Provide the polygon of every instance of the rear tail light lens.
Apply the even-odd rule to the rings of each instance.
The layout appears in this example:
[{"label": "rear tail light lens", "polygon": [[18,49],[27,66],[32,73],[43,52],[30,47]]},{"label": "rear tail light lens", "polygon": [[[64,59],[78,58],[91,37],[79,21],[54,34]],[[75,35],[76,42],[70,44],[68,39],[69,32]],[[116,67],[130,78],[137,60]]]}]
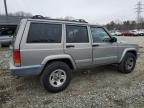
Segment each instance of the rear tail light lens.
[{"label": "rear tail light lens", "polygon": [[19,66],[20,66],[20,60],[21,62],[20,57],[20,51],[18,49],[14,49],[13,57],[14,63],[14,65]]}]

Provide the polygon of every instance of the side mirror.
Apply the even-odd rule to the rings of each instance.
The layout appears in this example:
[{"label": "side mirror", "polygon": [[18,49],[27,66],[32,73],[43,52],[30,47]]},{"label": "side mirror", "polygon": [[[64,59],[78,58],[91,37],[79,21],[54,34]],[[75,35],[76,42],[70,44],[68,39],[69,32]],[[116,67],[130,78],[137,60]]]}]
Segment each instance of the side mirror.
[{"label": "side mirror", "polygon": [[117,38],[116,37],[112,37],[110,41],[111,42],[117,42]]}]

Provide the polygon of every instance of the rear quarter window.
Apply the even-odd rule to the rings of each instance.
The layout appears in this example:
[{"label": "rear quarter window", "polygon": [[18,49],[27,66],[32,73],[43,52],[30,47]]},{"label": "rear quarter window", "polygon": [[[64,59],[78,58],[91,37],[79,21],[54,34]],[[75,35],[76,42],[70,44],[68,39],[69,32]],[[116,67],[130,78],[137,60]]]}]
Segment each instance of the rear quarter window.
[{"label": "rear quarter window", "polygon": [[62,30],[62,26],[61,24],[57,24],[41,23],[31,23],[28,35],[27,42],[28,43],[61,43]]}]

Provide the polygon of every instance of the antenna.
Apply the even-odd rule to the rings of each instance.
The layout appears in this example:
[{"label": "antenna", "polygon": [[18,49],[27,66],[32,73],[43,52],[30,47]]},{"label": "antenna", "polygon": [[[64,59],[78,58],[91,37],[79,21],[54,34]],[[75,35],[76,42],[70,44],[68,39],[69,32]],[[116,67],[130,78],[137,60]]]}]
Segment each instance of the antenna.
[{"label": "antenna", "polygon": [[7,4],[6,0],[4,0],[4,3],[6,16],[8,16]]}]

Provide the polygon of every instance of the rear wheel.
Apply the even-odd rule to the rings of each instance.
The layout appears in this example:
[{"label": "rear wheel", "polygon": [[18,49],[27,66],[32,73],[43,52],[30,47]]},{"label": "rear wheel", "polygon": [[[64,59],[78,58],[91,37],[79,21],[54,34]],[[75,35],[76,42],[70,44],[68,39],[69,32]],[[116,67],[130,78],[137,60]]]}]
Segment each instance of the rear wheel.
[{"label": "rear wheel", "polygon": [[57,61],[58,62],[54,62],[46,66],[46,68],[45,68],[41,77],[41,81],[46,90],[48,90],[50,92],[58,92],[64,90],[69,84],[71,80],[71,70],[67,64],[66,63]]},{"label": "rear wheel", "polygon": [[123,73],[130,73],[134,70],[136,62],[136,58],[134,54],[129,52],[125,55],[125,57],[124,58],[119,65],[119,71]]}]

